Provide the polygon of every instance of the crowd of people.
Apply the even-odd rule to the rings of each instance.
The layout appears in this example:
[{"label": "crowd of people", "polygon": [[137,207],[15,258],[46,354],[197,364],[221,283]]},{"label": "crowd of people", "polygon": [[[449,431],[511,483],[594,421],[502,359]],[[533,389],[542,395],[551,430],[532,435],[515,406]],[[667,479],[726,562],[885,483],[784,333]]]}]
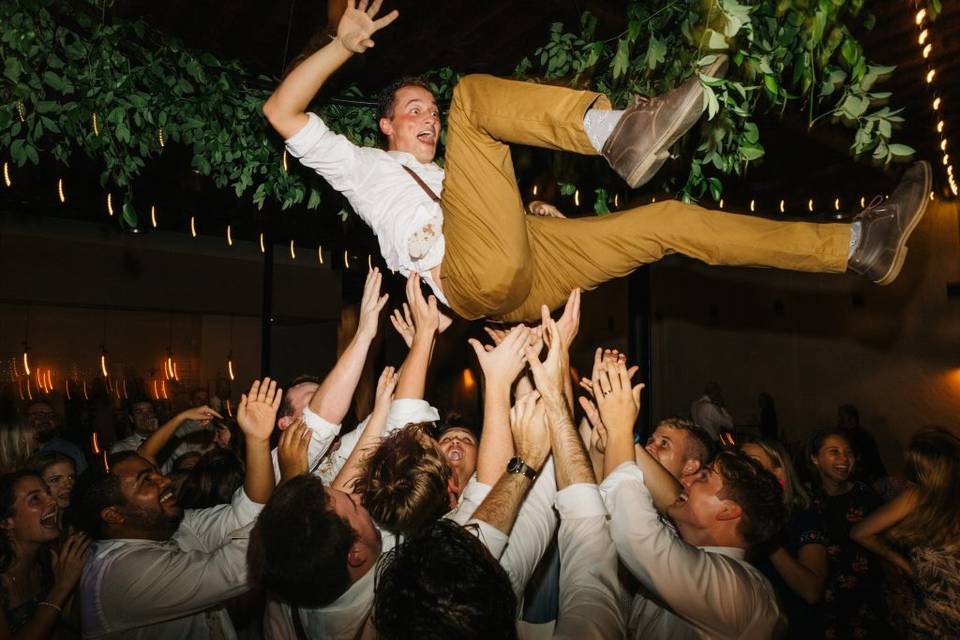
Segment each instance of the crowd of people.
[{"label": "crowd of people", "polygon": [[[375,269],[366,280],[356,333],[326,377],[301,376],[282,389],[270,378],[254,381],[229,420],[207,403],[189,408],[160,423],[154,403],[142,397],[126,402],[130,432],[98,457],[59,424],[53,402],[40,398],[24,408],[24,427],[4,426],[0,486],[0,638],[386,638],[921,638],[960,636],[960,440],[943,428],[916,433],[906,451],[903,482],[892,482],[882,466],[862,464],[870,435],[856,425],[853,407],[841,409],[841,425],[815,432],[802,451],[770,437],[721,426],[722,396],[714,384],[687,416],[662,419],[644,439],[635,433],[643,386],[621,352],[597,347],[590,377],[573,380],[568,354],[579,328],[580,294],[575,290],[556,321],[543,309],[540,324],[488,329],[489,342],[470,341],[483,374],[483,415],[479,429],[456,418],[446,420],[424,399],[435,344],[449,324],[414,274],[408,279],[406,312],[390,316],[409,348],[402,363],[381,372],[371,413],[350,432],[341,431],[387,303]],[[12,445],[25,434],[35,439],[32,451]]]}]

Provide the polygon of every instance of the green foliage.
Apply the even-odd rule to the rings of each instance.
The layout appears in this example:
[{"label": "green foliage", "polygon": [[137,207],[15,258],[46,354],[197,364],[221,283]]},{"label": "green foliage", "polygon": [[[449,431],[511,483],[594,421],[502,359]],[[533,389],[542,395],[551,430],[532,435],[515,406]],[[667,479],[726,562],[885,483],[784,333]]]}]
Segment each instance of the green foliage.
[{"label": "green foliage", "polygon": [[[720,51],[728,54],[732,62],[724,79],[703,76],[705,118],[681,195],[687,201],[708,195],[716,200],[723,194],[719,175],[739,175],[765,154],[755,116],[764,112],[782,113],[787,109],[802,110],[812,125],[825,116],[854,129],[851,153],[882,163],[911,156],[914,150],[892,142],[893,131],[904,121],[899,111],[885,106],[891,93],[874,90],[874,85],[894,70],[868,63],[852,31],[859,27],[871,27],[875,18],[863,9],[864,0],[646,0],[632,0],[626,4],[627,26],[623,32],[606,39],[596,36],[597,20],[585,13],[576,32],[567,32],[559,23],[552,26],[546,43],[515,69],[518,76],[565,82],[607,94],[618,108],[627,105],[634,95],[658,95],[680,84],[700,66],[709,65]],[[936,13],[939,0],[929,0],[930,14]]]}]

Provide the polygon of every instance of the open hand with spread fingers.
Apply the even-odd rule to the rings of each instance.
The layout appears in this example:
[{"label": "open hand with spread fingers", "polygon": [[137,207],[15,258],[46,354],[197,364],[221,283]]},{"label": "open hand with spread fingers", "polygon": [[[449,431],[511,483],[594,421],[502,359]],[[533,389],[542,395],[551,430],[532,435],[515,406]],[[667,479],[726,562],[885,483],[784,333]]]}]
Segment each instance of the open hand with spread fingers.
[{"label": "open hand with spread fingers", "polygon": [[308,454],[309,446],[312,436],[312,432],[301,417],[293,424],[283,431],[277,447],[277,457],[280,470],[280,482],[284,482],[296,476],[306,474],[309,469]]},{"label": "open hand with spread fingers", "polygon": [[633,427],[640,409],[640,394],[645,385],[640,383],[632,387],[631,376],[624,362],[619,361],[609,364],[601,363],[595,372],[592,383],[599,415],[608,431],[616,431],[621,434],[626,431],[632,432]]},{"label": "open hand with spread fingers", "polygon": [[262,381],[254,380],[248,393],[242,394],[237,410],[237,418],[238,424],[246,437],[251,440],[255,440],[264,442],[268,441],[275,425],[276,416],[280,405],[283,393],[282,389],[278,387],[276,381],[267,377]]},{"label": "open hand with spread fingers", "polygon": [[368,0],[347,0],[347,7],[337,27],[337,38],[346,49],[354,53],[362,53],[375,44],[372,38],[374,33],[392,23],[398,17],[399,13],[396,9],[379,18],[375,18],[381,7],[383,0],[376,0],[368,6]]}]

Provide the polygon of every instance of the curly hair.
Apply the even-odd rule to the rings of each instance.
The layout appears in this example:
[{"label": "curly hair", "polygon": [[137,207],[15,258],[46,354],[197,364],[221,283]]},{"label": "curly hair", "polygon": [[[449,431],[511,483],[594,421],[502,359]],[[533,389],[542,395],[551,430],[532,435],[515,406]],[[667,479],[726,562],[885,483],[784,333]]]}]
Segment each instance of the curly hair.
[{"label": "curly hair", "polygon": [[314,476],[302,475],[291,479],[278,487],[261,512],[251,533],[247,556],[250,578],[279,599],[299,607],[323,607],[333,602],[350,588],[351,582],[347,567],[347,554],[357,538],[356,532],[332,509],[322,481]]},{"label": "curly hair", "polygon": [[415,77],[405,76],[393,82],[389,85],[385,87],[379,92],[377,100],[378,104],[377,108],[378,118],[393,118],[397,92],[403,88],[410,86],[419,87],[428,91],[433,94],[432,90],[425,80],[419,77]]},{"label": "curly hair", "polygon": [[783,503],[783,493],[779,483],[774,475],[763,468],[759,463],[739,452],[731,451],[721,451],[714,459],[715,469],[723,476],[724,484],[720,497],[731,500],[741,507],[743,514],[738,529],[741,536],[749,547],[764,543],[772,538],[781,528],[785,519],[785,509]]},{"label": "curly hair", "polygon": [[363,496],[363,504],[377,523],[391,532],[409,536],[446,513],[450,508],[449,481],[453,471],[436,445],[423,431],[433,423],[411,423],[387,436],[366,462],[362,474],[355,485],[355,491]]},{"label": "curly hair", "polygon": [[376,578],[373,621],[380,637],[386,640],[439,640],[456,637],[461,640],[517,639],[515,623],[517,600],[506,571],[490,554],[478,538],[454,522],[442,518],[428,524],[419,532],[398,545],[382,559]]}]

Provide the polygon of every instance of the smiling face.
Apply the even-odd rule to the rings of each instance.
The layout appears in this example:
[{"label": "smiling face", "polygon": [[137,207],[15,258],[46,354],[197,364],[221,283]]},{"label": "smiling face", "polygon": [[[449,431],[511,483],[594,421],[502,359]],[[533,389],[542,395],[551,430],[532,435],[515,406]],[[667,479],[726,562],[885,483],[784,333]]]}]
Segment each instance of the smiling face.
[{"label": "smiling face", "polygon": [[134,427],[134,431],[142,435],[148,435],[156,431],[159,425],[155,409],[151,402],[145,401],[135,403],[131,408],[130,416]]},{"label": "smiling face", "polygon": [[48,466],[43,472],[43,479],[49,488],[50,492],[60,509],[65,509],[70,506],[74,486],[76,479],[75,468],[72,462],[64,461],[54,463]]},{"label": "smiling face", "polygon": [[668,508],[668,514],[678,525],[683,533],[683,525],[687,525],[692,528],[703,530],[709,529],[718,520],[732,516],[734,508],[739,515],[739,507],[730,500],[721,496],[724,486],[724,480],[722,475],[713,465],[709,465],[699,473],[687,485],[685,493],[688,498],[684,501],[678,501]]},{"label": "smiling face", "polygon": [[468,478],[473,475],[477,464],[477,439],[468,429],[454,427],[443,432],[438,442],[438,447],[451,468],[458,477]]},{"label": "smiling face", "polygon": [[849,442],[843,437],[835,434],[826,437],[817,453],[811,456],[811,460],[825,482],[830,482],[841,484],[848,482],[853,470],[855,457]]},{"label": "smiling face", "polygon": [[25,543],[42,543],[52,541],[59,537],[61,530],[59,524],[59,507],[41,478],[33,475],[27,475],[18,480],[13,491],[12,515],[2,522],[2,526],[13,539]]},{"label": "smiling face", "polygon": [[388,142],[388,149],[410,153],[420,162],[426,164],[434,160],[441,127],[439,110],[433,95],[428,89],[414,85],[407,85],[396,91],[394,99],[392,116],[380,118],[380,127]]},{"label": "smiling face", "polygon": [[[183,516],[183,511],[177,502],[171,480],[157,470],[155,466],[142,457],[134,455],[124,459],[111,467],[111,474],[117,477],[124,500],[123,504],[107,508],[102,516],[107,523],[114,526],[118,531],[122,530],[135,532],[139,536],[146,536],[152,539],[167,539],[176,530]],[[124,537],[123,532],[115,537]]]}]

